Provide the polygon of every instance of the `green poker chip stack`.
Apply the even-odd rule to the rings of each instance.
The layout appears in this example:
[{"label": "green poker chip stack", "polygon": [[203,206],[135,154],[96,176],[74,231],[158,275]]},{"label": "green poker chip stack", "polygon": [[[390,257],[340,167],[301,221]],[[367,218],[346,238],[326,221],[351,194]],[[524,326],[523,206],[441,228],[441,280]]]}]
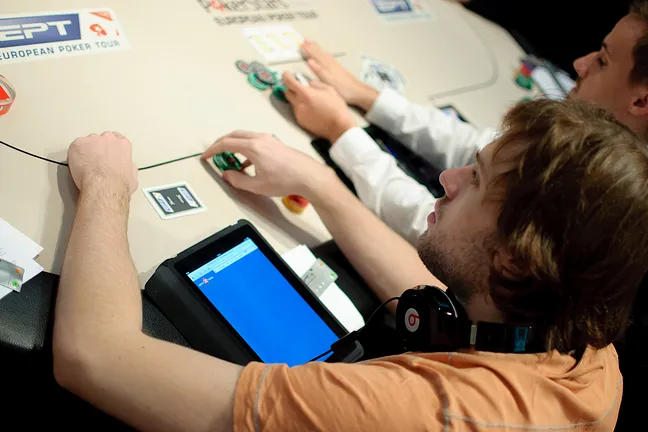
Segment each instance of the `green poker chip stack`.
[{"label": "green poker chip stack", "polygon": [[522,74],[518,74],[515,81],[517,85],[528,90],[531,90],[533,86],[534,81],[531,77],[527,77]]},{"label": "green poker chip stack", "polygon": [[247,75],[247,79],[250,84],[254,87],[260,90],[265,90],[271,87],[267,84],[260,81],[257,77],[255,73],[251,73]]},{"label": "green poker chip stack", "polygon": [[274,86],[273,85],[272,91],[275,97],[281,101],[287,103],[288,101],[284,93],[288,90],[287,89],[285,85],[281,80],[279,83]]},{"label": "green poker chip stack", "polygon": [[213,161],[216,166],[219,170],[223,172],[229,170],[241,170],[242,164],[234,154],[229,152],[224,152],[224,153],[213,155]]},{"label": "green poker chip stack", "polygon": [[[255,88],[262,91],[272,87],[274,92],[274,87],[284,84],[281,82],[279,73],[272,71],[258,61],[254,61],[249,64],[243,60],[239,60],[235,63],[238,69],[246,74],[248,82]],[[277,95],[278,99],[285,100],[282,96]]]}]

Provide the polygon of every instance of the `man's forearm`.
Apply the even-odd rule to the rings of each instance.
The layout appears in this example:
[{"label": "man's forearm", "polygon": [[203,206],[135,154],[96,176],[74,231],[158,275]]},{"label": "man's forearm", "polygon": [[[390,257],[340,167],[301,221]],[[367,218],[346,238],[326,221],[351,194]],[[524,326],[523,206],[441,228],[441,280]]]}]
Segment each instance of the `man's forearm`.
[{"label": "man's forearm", "polygon": [[141,330],[141,296],[137,274],[130,255],[127,237],[127,226],[130,198],[128,191],[124,186],[103,180],[85,189],[80,193],[76,216],[69,242],[63,269],[57,301],[55,338],[58,343],[75,345],[78,341],[103,343],[105,338],[119,337],[124,332]]},{"label": "man's forearm", "polygon": [[353,195],[335,176],[333,172],[328,170],[318,173],[311,189],[309,198],[338,245],[352,264],[382,301],[399,295],[405,290],[420,284],[428,284],[443,287],[442,283],[428,271],[420,259],[416,249],[382,222]]},{"label": "man's forearm", "polygon": [[359,83],[358,88],[354,94],[350,99],[348,103],[361,109],[366,112],[369,112],[378,98],[380,93],[376,90],[368,85],[363,83]]},{"label": "man's forearm", "polygon": [[56,378],[61,384],[99,408],[142,430],[226,431],[232,429],[233,395],[241,368],[187,348],[151,338],[141,332],[142,315],[141,296],[136,272],[128,248],[127,229],[129,193],[104,183],[81,192],[62,274],[57,303],[54,337],[54,369]]}]

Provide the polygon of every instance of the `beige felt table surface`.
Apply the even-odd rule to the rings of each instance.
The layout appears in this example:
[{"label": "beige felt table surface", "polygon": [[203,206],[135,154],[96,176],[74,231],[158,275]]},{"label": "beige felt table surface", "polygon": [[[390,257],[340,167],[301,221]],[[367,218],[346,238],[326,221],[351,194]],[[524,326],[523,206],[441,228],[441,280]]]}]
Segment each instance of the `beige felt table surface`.
[{"label": "beige felt table surface", "polygon": [[[288,106],[251,87],[233,64],[237,59],[263,60],[242,35],[241,30],[251,24],[219,26],[197,1],[109,0],[101,1],[61,0],[44,3],[36,0],[5,0],[0,3],[0,18],[4,15],[109,7],[115,12],[131,46],[130,50],[11,64],[0,63],[0,73],[8,78],[19,94],[11,112],[0,118],[0,139],[34,153],[56,160],[65,160],[67,146],[76,136],[116,129],[132,140],[135,163],[144,166],[203,151],[214,139],[236,128],[272,132],[290,145],[318,158],[307,134],[297,128]],[[288,22],[304,36],[321,42],[328,50],[343,54],[339,62],[360,77],[362,53],[396,66],[408,82],[404,92],[410,100],[427,105],[454,104],[475,126],[496,126],[508,107],[527,93],[514,84],[513,75],[523,51],[505,31],[455,4],[441,0],[426,0],[434,18],[418,22],[387,23],[376,13],[369,0],[295,0],[300,9],[316,10],[318,18]],[[140,190],[134,195],[129,233],[133,258],[144,282],[160,262],[243,217],[253,222],[280,253],[302,242],[313,247],[331,238],[312,207],[302,216],[291,215],[279,201],[235,192],[221,181],[212,166],[191,159],[140,172],[140,188],[187,181],[208,208],[207,212],[171,220],[160,220]],[[76,192],[66,169],[0,146],[0,216],[45,247],[38,261],[46,270],[59,273],[73,215]],[[276,66],[279,70],[307,71],[303,62]]]}]

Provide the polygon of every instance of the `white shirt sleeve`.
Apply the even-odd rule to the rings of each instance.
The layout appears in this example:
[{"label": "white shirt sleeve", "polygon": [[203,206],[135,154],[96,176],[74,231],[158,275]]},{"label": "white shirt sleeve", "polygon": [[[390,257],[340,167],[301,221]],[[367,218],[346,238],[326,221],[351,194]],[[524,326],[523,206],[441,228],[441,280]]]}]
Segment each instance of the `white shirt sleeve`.
[{"label": "white shirt sleeve", "polygon": [[497,132],[493,129],[479,130],[468,124],[446,114],[437,108],[420,106],[411,103],[392,89],[384,89],[366,116],[367,121],[376,125],[383,129],[411,150],[427,160],[436,168],[440,170],[451,168],[462,167],[474,162],[474,154],[494,140]]},{"label": "white shirt sleeve", "polygon": [[[434,208],[435,198],[427,189],[402,171],[393,156],[383,151],[362,128],[354,128],[342,135],[332,147],[330,156],[352,181],[361,201],[396,232],[414,244],[427,227],[426,217]],[[443,170],[455,167],[462,167],[473,162],[475,153],[491,142],[496,137],[496,131],[492,129],[480,131],[474,127],[448,115],[436,108],[427,108],[412,104],[391,89],[385,89],[380,95],[367,116],[368,121],[382,128],[414,152],[425,158],[438,169]]]},{"label": "white shirt sleeve", "polygon": [[402,171],[393,156],[384,152],[362,128],[353,128],[341,136],[331,149],[330,156],[352,181],[361,201],[391,228],[413,244],[417,243],[419,237],[427,228],[426,216],[434,209],[435,198],[427,189]]}]

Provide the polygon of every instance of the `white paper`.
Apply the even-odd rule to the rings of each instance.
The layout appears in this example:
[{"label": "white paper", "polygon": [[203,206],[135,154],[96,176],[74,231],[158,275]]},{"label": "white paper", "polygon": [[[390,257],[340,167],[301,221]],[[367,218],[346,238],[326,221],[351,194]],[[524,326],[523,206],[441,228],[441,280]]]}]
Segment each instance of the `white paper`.
[{"label": "white paper", "polygon": [[23,268],[24,272],[23,279],[23,283],[25,283],[43,271],[43,269],[37,262],[30,258],[22,257],[18,255],[14,255],[10,253],[6,253],[5,255],[0,258],[4,259],[4,260],[13,264],[19,267]]},{"label": "white paper", "polygon": [[2,286],[0,286],[0,299],[1,299],[7,295],[13,292],[15,292],[10,289]]},{"label": "white paper", "polygon": [[[32,259],[37,256],[42,252],[43,248],[35,242],[2,219],[0,219],[0,258],[12,263],[24,269],[23,284],[43,271],[43,268]],[[0,287],[0,299],[13,291],[10,288]]]},{"label": "white paper", "polygon": [[[23,284],[25,283],[43,271],[43,268],[31,258],[23,257],[5,251],[3,255],[0,255],[2,259],[20,267],[24,269]],[[10,289],[0,285],[0,299],[14,291]]]},{"label": "white paper", "polygon": [[303,43],[304,39],[294,28],[289,25],[273,25],[267,26],[246,28],[242,30],[244,36],[253,47],[262,55],[266,62],[273,63],[292,61],[298,60],[302,58],[300,48]]},{"label": "white paper", "polygon": [[28,237],[23,234],[7,222],[0,218],[0,258],[2,258],[3,253],[10,251],[14,254],[26,257],[33,258],[37,256],[42,252],[43,248]]},{"label": "white paper", "polygon": [[[344,292],[333,282],[327,289],[323,291],[319,299],[324,305],[345,328],[349,332],[362,328],[365,323],[363,318],[355,306]],[[317,259],[306,245],[300,245],[295,248],[284,253],[282,256],[284,260],[298,276],[302,277],[311,267],[315,263]]]}]

